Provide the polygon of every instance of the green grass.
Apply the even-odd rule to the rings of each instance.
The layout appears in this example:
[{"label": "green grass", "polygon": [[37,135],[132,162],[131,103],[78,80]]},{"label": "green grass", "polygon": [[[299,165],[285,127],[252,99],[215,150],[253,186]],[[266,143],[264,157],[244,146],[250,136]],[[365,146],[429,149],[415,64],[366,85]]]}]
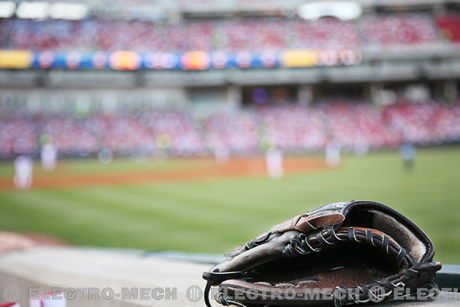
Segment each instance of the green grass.
[{"label": "green grass", "polygon": [[[364,157],[346,156],[342,169],[292,175],[276,181],[263,178],[245,178],[195,182],[152,184],[132,186],[72,188],[67,189],[18,191],[0,191],[0,229],[51,234],[78,245],[121,247],[161,250],[175,250],[223,253],[266,230],[274,224],[300,213],[327,203],[345,200],[360,199],[380,201],[395,208],[412,219],[430,235],[437,247],[437,259],[449,263],[460,263],[460,149],[434,149],[418,151],[414,173],[410,174],[403,172],[398,152],[374,153]],[[162,169],[187,167],[187,160],[161,162]],[[93,169],[94,162],[67,162],[67,167]],[[118,161],[112,167],[126,169],[140,162]],[[0,171],[8,169],[4,165]]]}]

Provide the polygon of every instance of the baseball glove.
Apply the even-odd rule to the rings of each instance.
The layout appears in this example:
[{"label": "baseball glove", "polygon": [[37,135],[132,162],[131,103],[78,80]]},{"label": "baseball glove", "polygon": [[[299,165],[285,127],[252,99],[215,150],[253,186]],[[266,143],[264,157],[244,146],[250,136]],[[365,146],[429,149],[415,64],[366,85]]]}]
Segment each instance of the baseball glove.
[{"label": "baseball glove", "polygon": [[410,297],[421,300],[434,298],[438,293],[437,287],[434,282],[435,274],[441,267],[440,262],[431,262],[434,255],[434,246],[426,234],[410,220],[394,210],[380,203],[368,201],[354,201],[330,204],[310,212],[295,217],[273,227],[267,232],[239,247],[224,261],[202,275],[208,281],[205,290],[205,304],[211,306],[209,298],[211,286],[218,286],[213,292],[215,300],[222,305],[251,306],[298,306],[326,304],[338,306],[365,303],[373,303]]}]

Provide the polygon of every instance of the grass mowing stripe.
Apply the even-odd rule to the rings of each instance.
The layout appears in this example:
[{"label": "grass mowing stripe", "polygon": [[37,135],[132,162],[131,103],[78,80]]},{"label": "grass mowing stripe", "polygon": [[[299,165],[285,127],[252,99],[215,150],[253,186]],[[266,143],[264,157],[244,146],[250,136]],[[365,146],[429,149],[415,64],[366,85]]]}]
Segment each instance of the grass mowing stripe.
[{"label": "grass mowing stripe", "polygon": [[[174,222],[180,225],[192,226],[197,228],[208,229],[210,224],[217,223],[221,223],[215,218],[219,217],[219,212],[210,211],[208,206],[202,209],[204,203],[200,200],[188,199],[188,203],[184,205],[184,202],[176,199],[175,194],[167,195],[163,198],[156,196],[157,200],[153,201],[151,195],[138,193],[137,189],[132,187],[127,187],[114,190],[109,190],[105,188],[90,189],[86,189],[84,193],[75,194],[75,198],[85,201],[89,198],[97,203],[99,207],[102,203],[107,209],[124,211],[128,214],[132,214],[145,216],[154,215],[158,220],[170,223],[165,225],[175,226]],[[178,207],[178,211],[173,209]],[[234,213],[235,217],[239,214]]]}]

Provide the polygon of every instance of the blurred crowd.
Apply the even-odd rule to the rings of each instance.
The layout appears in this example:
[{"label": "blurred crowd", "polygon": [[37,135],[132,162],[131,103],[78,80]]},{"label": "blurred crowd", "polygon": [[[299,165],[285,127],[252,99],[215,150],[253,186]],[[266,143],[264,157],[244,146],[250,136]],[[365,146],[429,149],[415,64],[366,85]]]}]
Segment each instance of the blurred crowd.
[{"label": "blurred crowd", "polygon": [[212,154],[231,155],[255,154],[262,152],[267,144],[274,146],[286,153],[302,153],[324,150],[331,141],[339,145],[342,151],[364,153],[369,150],[387,148],[396,148],[404,142],[426,145],[460,141],[460,103],[448,106],[434,102],[419,104],[400,103],[377,109],[369,103],[348,103],[342,102],[308,106],[292,105],[241,110],[237,112],[213,114],[205,118],[195,119],[188,111],[156,110],[129,114],[125,112],[105,114],[97,113],[78,118],[69,114],[2,115],[0,122],[0,156],[11,157],[20,154],[38,154],[43,136],[52,141],[60,155],[85,156],[98,153],[103,149],[117,155],[143,155],[199,156]]},{"label": "blurred crowd", "polygon": [[48,50],[57,51],[104,51],[127,50],[142,52],[180,52],[192,50],[213,51],[253,51],[307,48],[326,49],[352,48],[362,46],[393,46],[432,43],[445,39],[456,41],[460,35],[459,16],[434,17],[422,14],[392,14],[390,15],[372,15],[364,17],[358,21],[342,21],[330,18],[309,21],[296,18],[251,18],[208,20],[188,20],[175,23],[156,23],[145,21],[118,21],[98,19],[89,19],[81,21],[50,20],[40,21],[13,19],[0,20],[0,49],[30,49],[36,51]]}]

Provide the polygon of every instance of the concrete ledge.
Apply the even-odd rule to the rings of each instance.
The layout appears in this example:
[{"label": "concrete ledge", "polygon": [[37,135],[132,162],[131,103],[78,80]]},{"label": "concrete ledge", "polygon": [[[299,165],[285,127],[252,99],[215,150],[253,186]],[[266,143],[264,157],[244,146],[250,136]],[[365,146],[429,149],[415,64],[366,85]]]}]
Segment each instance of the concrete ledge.
[{"label": "concrete ledge", "polygon": [[[89,306],[118,307],[125,306],[130,307],[153,306],[180,306],[191,307],[204,305],[202,297],[205,282],[201,278],[201,274],[209,268],[210,264],[189,263],[186,259],[196,262],[211,262],[221,258],[210,255],[203,257],[191,256],[186,258],[186,254],[176,253],[149,253],[133,251],[115,250],[97,250],[81,248],[59,247],[40,247],[32,249],[4,254],[0,254],[0,303],[11,301],[18,301],[23,306],[29,306],[29,300],[30,294],[56,293],[59,289],[76,290],[67,294],[76,294],[71,299],[67,299],[66,307]],[[460,306],[460,297],[459,293],[442,292],[437,300],[430,302],[399,302],[382,304],[377,306]],[[97,290],[99,293],[88,294],[89,289]],[[102,291],[112,299],[102,298]],[[136,296],[125,297],[122,293]],[[53,304],[49,306],[64,306]]]},{"label": "concrete ledge", "polygon": [[[56,292],[57,288],[90,288],[101,289],[111,288],[104,294],[114,293],[112,300],[98,299],[93,295],[91,301],[87,295],[67,301],[67,306],[203,306],[202,298],[194,302],[198,293],[193,294],[193,289],[189,291],[190,300],[187,296],[187,290],[194,285],[204,289],[204,282],[201,278],[202,272],[208,269],[209,265],[190,263],[121,253],[72,248],[39,247],[31,250],[8,253],[0,256],[0,302],[13,301],[19,288],[21,294],[15,299],[27,307],[29,294],[38,291],[42,293]],[[138,295],[137,299],[126,299],[122,297],[123,289],[127,288]],[[142,294],[150,298],[141,299]]]}]

